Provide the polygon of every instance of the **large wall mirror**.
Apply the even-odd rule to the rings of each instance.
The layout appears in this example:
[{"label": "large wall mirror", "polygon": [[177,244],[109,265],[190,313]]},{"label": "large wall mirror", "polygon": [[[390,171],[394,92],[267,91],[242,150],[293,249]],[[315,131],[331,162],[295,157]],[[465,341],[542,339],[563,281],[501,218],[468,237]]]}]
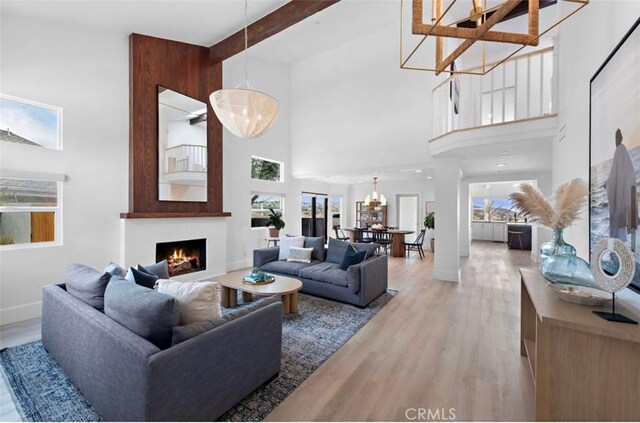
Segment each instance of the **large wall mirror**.
[{"label": "large wall mirror", "polygon": [[202,102],[158,85],[158,119],[159,201],[207,202],[207,105]]}]

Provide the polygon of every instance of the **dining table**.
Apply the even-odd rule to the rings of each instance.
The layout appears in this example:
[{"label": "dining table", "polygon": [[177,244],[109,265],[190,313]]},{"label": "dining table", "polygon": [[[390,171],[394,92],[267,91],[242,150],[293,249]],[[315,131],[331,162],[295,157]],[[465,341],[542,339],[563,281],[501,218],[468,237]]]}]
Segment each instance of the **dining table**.
[{"label": "dining table", "polygon": [[365,229],[351,228],[343,228],[343,230],[348,232],[351,242],[356,242],[356,235],[358,231],[369,234],[375,239],[377,234],[384,233],[391,234],[392,243],[391,248],[391,257],[405,257],[405,235],[412,234],[416,232],[411,230],[391,229],[375,229],[369,228]]}]

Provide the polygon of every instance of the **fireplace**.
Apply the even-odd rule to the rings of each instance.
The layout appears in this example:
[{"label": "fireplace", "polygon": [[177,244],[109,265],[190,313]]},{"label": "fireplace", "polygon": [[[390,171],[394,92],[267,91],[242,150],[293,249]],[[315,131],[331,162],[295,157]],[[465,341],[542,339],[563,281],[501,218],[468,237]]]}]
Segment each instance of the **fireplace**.
[{"label": "fireplace", "polygon": [[170,277],[206,270],[206,238],[201,239],[196,239],[179,241],[156,243],[156,261],[159,262],[163,260],[167,260]]}]

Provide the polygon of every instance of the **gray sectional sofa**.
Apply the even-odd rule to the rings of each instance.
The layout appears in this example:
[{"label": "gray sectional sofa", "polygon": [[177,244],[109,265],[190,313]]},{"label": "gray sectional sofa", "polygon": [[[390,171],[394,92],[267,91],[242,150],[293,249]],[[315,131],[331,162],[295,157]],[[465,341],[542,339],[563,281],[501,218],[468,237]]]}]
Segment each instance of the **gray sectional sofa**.
[{"label": "gray sectional sofa", "polygon": [[[254,390],[272,379],[279,373],[281,361],[282,325],[282,304],[277,297],[266,298],[249,306],[252,310],[238,311],[234,319],[225,316],[210,329],[184,341],[164,349],[128,329],[97,309],[68,293],[65,284],[45,286],[43,292],[42,343],[105,421],[213,421]],[[109,305],[105,296],[107,311]]]},{"label": "gray sectional sofa", "polygon": [[323,241],[318,245],[318,238],[305,238],[305,247],[314,247],[311,263],[301,263],[279,260],[279,247],[272,247],[254,250],[253,255],[253,266],[269,273],[298,278],[303,284],[301,292],[355,305],[359,307],[365,307],[373,300],[386,291],[388,286],[388,261],[386,255],[374,255],[378,244],[353,244],[356,250],[367,250],[367,257],[363,262],[351,266],[346,270],[340,269],[340,262],[348,243],[329,238],[329,248],[325,250]]}]

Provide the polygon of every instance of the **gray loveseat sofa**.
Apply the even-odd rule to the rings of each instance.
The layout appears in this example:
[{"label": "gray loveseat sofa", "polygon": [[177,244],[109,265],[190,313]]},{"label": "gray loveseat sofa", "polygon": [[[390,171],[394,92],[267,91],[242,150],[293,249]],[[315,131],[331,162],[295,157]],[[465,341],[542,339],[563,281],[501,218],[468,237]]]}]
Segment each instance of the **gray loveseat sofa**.
[{"label": "gray loveseat sofa", "polygon": [[280,371],[282,332],[282,303],[276,298],[263,300],[265,305],[183,342],[163,350],[144,338],[132,332],[103,313],[68,293],[64,285],[50,285],[43,288],[42,342],[47,350],[102,417],[107,421],[213,421],[254,390],[275,377]]},{"label": "gray loveseat sofa", "polygon": [[388,284],[388,260],[386,255],[378,256],[373,253],[378,245],[354,244],[357,249],[368,249],[368,259],[360,263],[349,267],[346,271],[339,268],[339,264],[344,250],[339,246],[334,249],[334,245],[347,245],[341,241],[329,238],[329,250],[325,249],[323,241],[318,245],[316,240],[322,238],[305,238],[305,247],[314,247],[311,263],[289,262],[285,260],[279,260],[279,247],[269,247],[253,251],[253,266],[269,273],[298,278],[303,284],[301,292],[355,305],[359,307],[366,307],[369,303],[387,290]]}]

